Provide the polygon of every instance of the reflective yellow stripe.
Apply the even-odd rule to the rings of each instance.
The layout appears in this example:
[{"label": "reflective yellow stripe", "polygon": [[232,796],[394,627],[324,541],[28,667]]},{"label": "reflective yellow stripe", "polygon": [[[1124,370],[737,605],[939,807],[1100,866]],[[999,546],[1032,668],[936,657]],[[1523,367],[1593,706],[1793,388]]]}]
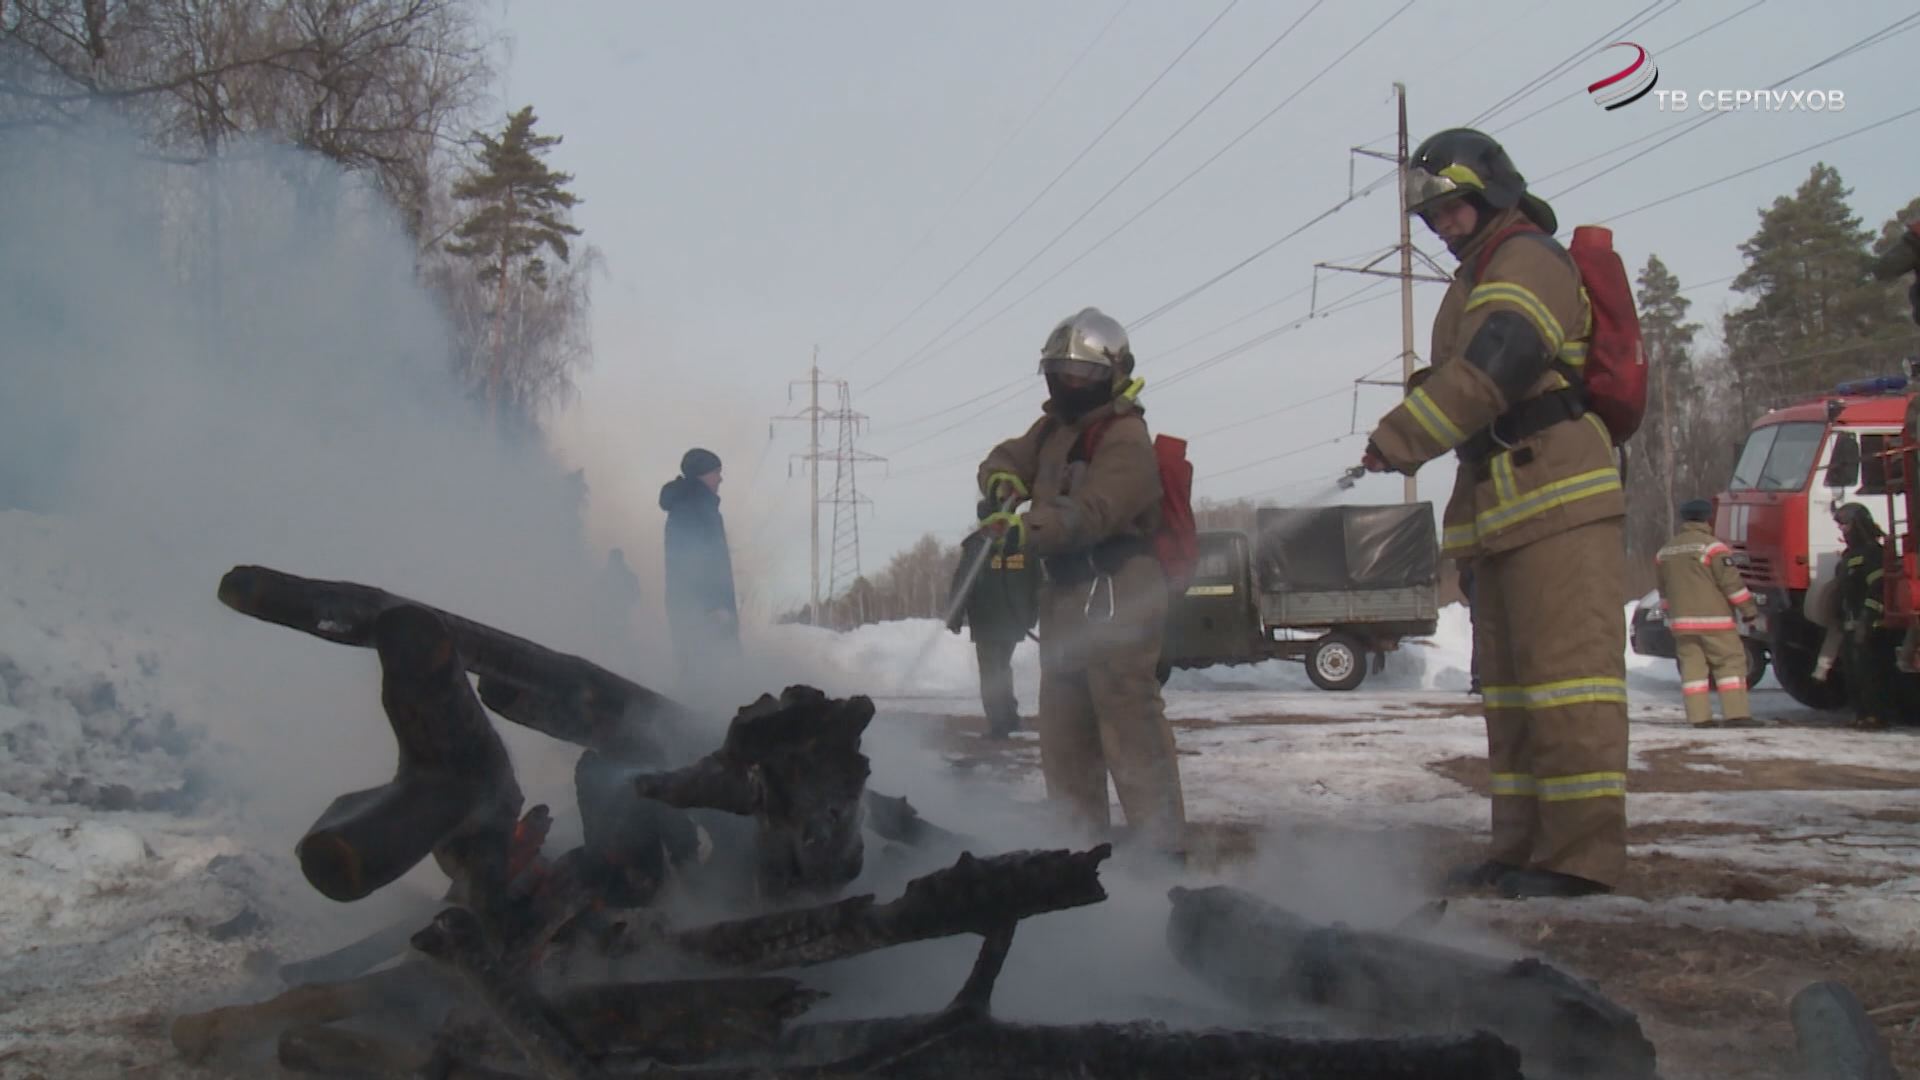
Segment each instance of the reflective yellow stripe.
[{"label": "reflective yellow stripe", "polygon": [[1558,354],[1560,360],[1575,368],[1581,368],[1586,363],[1588,352],[1588,343],[1583,341],[1567,341],[1561,347]]},{"label": "reflective yellow stripe", "polygon": [[1547,307],[1533,292],[1516,283],[1500,281],[1486,283],[1473,289],[1463,310],[1469,312],[1492,303],[1508,303],[1520,310],[1538,329],[1550,353],[1557,354],[1567,337],[1557,319]]},{"label": "reflective yellow stripe", "polygon": [[1476,516],[1475,527],[1483,535],[1514,524],[1552,508],[1585,498],[1620,490],[1622,486],[1618,471],[1610,466],[1543,485],[1515,501],[1503,503]]},{"label": "reflective yellow stripe", "polygon": [[1866,581],[1870,583],[1883,577],[1883,569],[1876,569],[1867,574]]},{"label": "reflective yellow stripe", "polygon": [[1570,679],[1537,684],[1483,687],[1483,701],[1488,708],[1535,710],[1590,703],[1627,703],[1626,680],[1617,678],[1599,677]]},{"label": "reflective yellow stripe", "polygon": [[1497,501],[1502,504],[1512,502],[1518,499],[1517,481],[1510,452],[1502,451],[1494,456],[1490,464],[1491,477],[1495,486]]},{"label": "reflective yellow stripe", "polygon": [[1469,187],[1480,190],[1484,190],[1485,184],[1476,173],[1466,165],[1456,163],[1443,167],[1439,172],[1439,176],[1453,181],[1460,186]]},{"label": "reflective yellow stripe", "polygon": [[1472,524],[1446,527],[1443,532],[1442,549],[1444,553],[1463,551],[1473,546],[1477,540],[1477,531]]},{"label": "reflective yellow stripe", "polygon": [[1538,796],[1542,801],[1554,802],[1625,796],[1627,776],[1621,772],[1595,772],[1556,777],[1541,777],[1538,782]]},{"label": "reflective yellow stripe", "polygon": [[1424,389],[1416,389],[1404,400],[1409,413],[1443,450],[1450,449],[1465,441],[1466,437],[1434,402]]},{"label": "reflective yellow stripe", "polygon": [[1185,595],[1192,597],[1202,597],[1229,596],[1234,594],[1236,588],[1231,585],[1209,585],[1201,586],[1197,585],[1187,588]]},{"label": "reflective yellow stripe", "polygon": [[1850,568],[1856,568],[1864,564],[1864,556],[1855,556],[1848,559],[1846,565]]},{"label": "reflective yellow stripe", "polygon": [[1884,610],[1882,604],[1878,601],[1870,598],[1865,601],[1865,607],[1878,611]]},{"label": "reflective yellow stripe", "polygon": [[1491,794],[1499,796],[1515,796],[1530,797],[1538,793],[1535,778],[1530,774],[1492,773],[1490,783]]}]

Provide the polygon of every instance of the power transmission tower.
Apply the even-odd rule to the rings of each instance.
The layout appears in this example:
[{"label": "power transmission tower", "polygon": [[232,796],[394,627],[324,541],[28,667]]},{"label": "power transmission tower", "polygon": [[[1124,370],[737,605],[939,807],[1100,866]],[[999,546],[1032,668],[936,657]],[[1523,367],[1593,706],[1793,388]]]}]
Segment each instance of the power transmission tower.
[{"label": "power transmission tower", "polygon": [[[808,405],[794,414],[774,417],[775,421],[797,421],[809,424],[808,451],[791,455],[793,460],[803,462],[810,478],[810,585],[809,622],[818,627],[823,599],[821,588],[821,549],[820,508],[824,502],[833,504],[834,512],[828,598],[837,588],[843,568],[850,566],[853,578],[859,575],[857,506],[872,503],[858,493],[854,466],[860,462],[880,462],[886,459],[857,449],[853,442],[866,417],[853,411],[847,380],[821,377],[816,346],[807,378],[789,382],[789,401],[797,388],[806,386]],[[821,497],[821,462],[835,463],[834,490],[828,498]],[[834,450],[822,449],[821,428],[824,422],[839,422],[840,430]],[[838,406],[830,411],[820,404],[822,386],[837,394]]]},{"label": "power transmission tower", "polygon": [[[1327,263],[1315,263],[1316,276],[1321,269],[1396,278],[1401,282],[1402,390],[1415,371],[1418,358],[1414,348],[1412,289],[1415,281],[1451,283],[1452,275],[1412,244],[1410,220],[1407,213],[1406,186],[1409,153],[1405,85],[1396,81],[1394,85],[1398,115],[1396,153],[1391,155],[1361,147],[1350,148],[1350,154],[1395,162],[1397,171],[1399,240],[1397,245],[1362,266],[1349,266]],[[1413,475],[1404,478],[1404,498],[1409,504],[1417,500],[1417,482]],[[1399,267],[1396,272],[1376,269],[1380,262],[1396,252],[1399,256]],[[1416,274],[1412,265],[1416,255],[1433,274]]]}]

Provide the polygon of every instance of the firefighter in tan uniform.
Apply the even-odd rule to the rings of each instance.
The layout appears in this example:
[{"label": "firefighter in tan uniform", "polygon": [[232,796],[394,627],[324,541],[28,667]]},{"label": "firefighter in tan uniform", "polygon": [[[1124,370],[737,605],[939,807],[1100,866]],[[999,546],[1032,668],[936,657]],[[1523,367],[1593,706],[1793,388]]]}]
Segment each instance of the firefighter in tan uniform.
[{"label": "firefighter in tan uniform", "polygon": [[[1047,796],[1066,803],[1081,821],[1104,830],[1110,823],[1107,777],[1110,773],[1128,825],[1158,849],[1177,854],[1184,851],[1184,805],[1174,743],[1156,674],[1169,599],[1167,581],[1148,539],[1159,524],[1162,489],[1150,434],[1135,398],[1142,383],[1132,377],[1134,361],[1123,326],[1091,307],[1060,323],[1045,342],[1040,367],[1050,393],[1041,418],[1022,435],[997,445],[978,469],[980,490],[995,507],[1013,500],[1031,500],[1023,516],[997,513],[983,522],[1006,546],[1041,558],[1044,573],[1039,616],[1041,675],[1037,719]],[[1087,436],[1098,428],[1097,444],[1089,454]]]},{"label": "firefighter in tan uniform", "polygon": [[[1568,896],[1610,891],[1624,871],[1627,726],[1625,673],[1623,489],[1608,430],[1586,407],[1579,387],[1591,317],[1572,259],[1551,236],[1557,223],[1549,205],[1526,192],[1525,181],[1501,147],[1483,133],[1457,128],[1428,138],[1409,163],[1407,206],[1443,238],[1462,264],[1436,315],[1431,352],[1434,374],[1377,426],[1361,462],[1370,470],[1408,473],[1451,450],[1460,458],[1455,487],[1443,518],[1443,555],[1472,560],[1475,576],[1474,610],[1491,773],[1492,837],[1486,859],[1448,875],[1453,886],[1495,886],[1509,897]],[[1482,247],[1524,220],[1539,229],[1507,238],[1480,267]]]},{"label": "firefighter in tan uniform", "polygon": [[[1692,499],[1678,507],[1684,526],[1656,555],[1658,587],[1673,635],[1687,721],[1696,728],[1757,726],[1751,717],[1746,684],[1747,657],[1735,623],[1734,611],[1748,621],[1759,618],[1758,606],[1732,562],[1731,549],[1713,534],[1709,521],[1713,510],[1708,500]],[[1710,694],[1719,693],[1723,722],[1713,721]]]}]

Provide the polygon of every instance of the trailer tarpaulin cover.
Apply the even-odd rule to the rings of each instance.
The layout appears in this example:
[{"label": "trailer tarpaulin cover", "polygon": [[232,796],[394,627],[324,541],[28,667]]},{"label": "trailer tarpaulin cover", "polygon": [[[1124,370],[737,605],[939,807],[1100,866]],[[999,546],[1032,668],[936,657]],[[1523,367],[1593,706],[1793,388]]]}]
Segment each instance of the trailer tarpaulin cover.
[{"label": "trailer tarpaulin cover", "polygon": [[1431,503],[1397,505],[1260,509],[1255,540],[1255,570],[1263,592],[1336,591],[1414,587],[1437,582],[1438,548]]}]

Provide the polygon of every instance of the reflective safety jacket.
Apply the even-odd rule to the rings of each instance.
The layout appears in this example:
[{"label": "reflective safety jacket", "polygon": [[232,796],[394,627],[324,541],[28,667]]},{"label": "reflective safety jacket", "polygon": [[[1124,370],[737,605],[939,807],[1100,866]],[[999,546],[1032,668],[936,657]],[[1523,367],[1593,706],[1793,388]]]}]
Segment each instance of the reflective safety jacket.
[{"label": "reflective safety jacket", "polygon": [[[1391,467],[1408,474],[1451,449],[1461,458],[1455,485],[1443,517],[1442,554],[1455,558],[1499,553],[1595,521],[1625,516],[1625,495],[1608,430],[1597,415],[1579,412],[1530,432],[1516,430],[1512,422],[1538,399],[1566,400],[1577,385],[1591,331],[1591,312],[1570,255],[1552,238],[1535,232],[1510,235],[1493,252],[1478,280],[1472,275],[1482,246],[1522,218],[1517,208],[1499,212],[1460,253],[1461,265],[1436,315],[1431,346],[1433,374],[1384,417],[1372,435],[1373,445]],[[1489,321],[1502,313],[1520,316],[1537,333],[1541,347],[1529,366],[1517,370],[1510,361],[1494,372],[1472,357],[1488,350],[1468,348]]]},{"label": "reflective safety jacket", "polygon": [[1714,535],[1708,523],[1688,522],[1655,556],[1662,608],[1667,611],[1670,629],[1675,633],[1706,633],[1735,630],[1734,609],[1750,619],[1758,613],[1757,605],[1733,563],[1731,549]]},{"label": "reflective safety jacket", "polygon": [[1881,593],[1886,553],[1878,540],[1852,542],[1842,553],[1841,578],[1841,600],[1845,628],[1849,631],[1877,628],[1882,625],[1884,612]]}]

